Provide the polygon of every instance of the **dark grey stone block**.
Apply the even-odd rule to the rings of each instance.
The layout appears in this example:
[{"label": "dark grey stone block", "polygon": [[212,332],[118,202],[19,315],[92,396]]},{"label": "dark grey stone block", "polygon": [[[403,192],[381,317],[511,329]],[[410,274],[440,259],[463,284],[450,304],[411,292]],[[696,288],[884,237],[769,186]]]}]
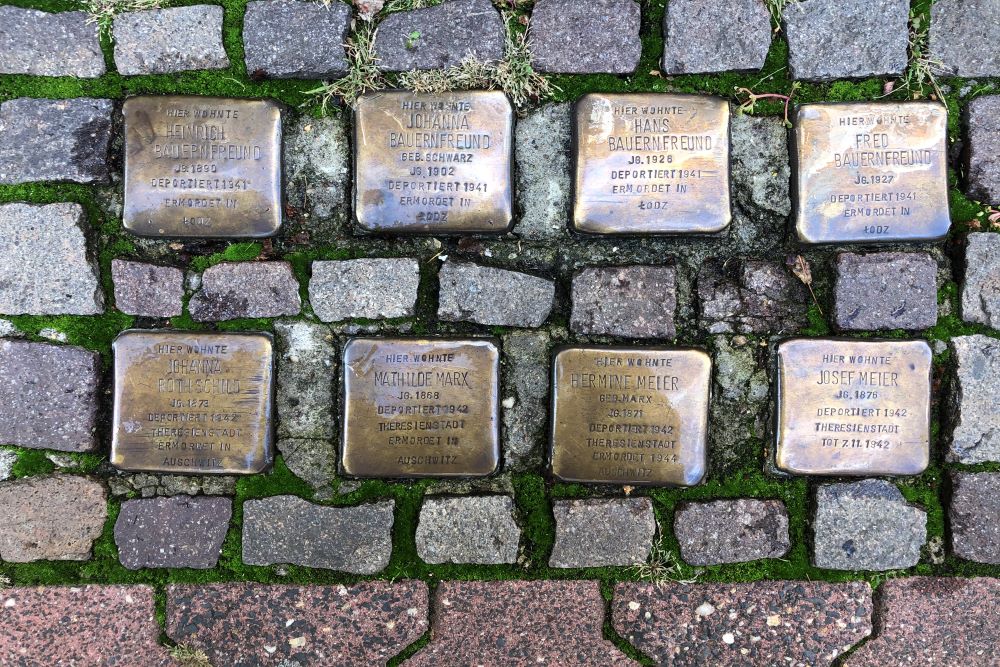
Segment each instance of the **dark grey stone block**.
[{"label": "dark grey stone block", "polygon": [[532,66],[540,72],[557,73],[608,73],[627,74],[636,71],[641,54],[640,23],[640,4],[634,0],[590,0],[584,3],[577,0],[537,0],[532,11],[529,34],[529,46]]},{"label": "dark grey stone block", "polygon": [[246,67],[250,77],[287,78],[341,78],[349,69],[344,47],[351,24],[351,6],[337,0],[325,4],[313,1],[282,0],[249,1],[245,15],[243,35]]},{"label": "dark grey stone block", "polygon": [[663,73],[670,75],[678,74],[757,70],[763,67],[771,42],[772,33],[770,13],[762,0],[730,0],[726,3],[715,0],[671,0],[666,7],[663,26],[665,45],[662,63]]},{"label": "dark grey stone block", "polygon": [[676,307],[676,272],[673,266],[628,266],[584,269],[574,277],[572,287],[572,311],[570,323],[571,330],[578,333],[599,334],[639,338],[673,338],[676,334],[674,315]]},{"label": "dark grey stone block", "polygon": [[915,330],[933,327],[937,321],[937,262],[927,253],[908,253],[887,252],[863,255],[851,253],[838,254],[836,261],[836,278],[834,294],[834,322],[838,328],[846,330],[899,329]]},{"label": "dark grey stone block", "polygon": [[6,5],[0,7],[0,74],[25,74],[39,76],[72,76],[82,78],[95,78],[104,74],[106,70],[103,53],[100,46],[97,23],[89,20],[87,13],[77,11],[52,13]]},{"label": "dark grey stone block", "polygon": [[232,502],[230,498],[180,495],[164,498],[125,500],[113,530],[121,564],[131,570],[146,568],[180,568],[211,569],[217,565],[232,513]]}]

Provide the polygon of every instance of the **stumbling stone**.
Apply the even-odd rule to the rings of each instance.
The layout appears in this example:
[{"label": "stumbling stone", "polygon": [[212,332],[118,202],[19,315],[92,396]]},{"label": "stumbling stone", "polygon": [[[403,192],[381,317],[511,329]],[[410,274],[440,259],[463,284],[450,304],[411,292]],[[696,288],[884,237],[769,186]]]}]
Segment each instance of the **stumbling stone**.
[{"label": "stumbling stone", "polygon": [[572,284],[572,310],[569,328],[576,333],[609,335],[634,338],[673,338],[676,334],[674,315],[676,307],[676,270],[671,266],[588,267],[574,276]]},{"label": "stumbling stone", "polygon": [[952,493],[949,515],[951,527],[951,541],[955,555],[966,560],[991,564],[1000,564],[1000,473],[974,473],[952,472]]},{"label": "stumbling stone", "polygon": [[515,665],[566,664],[620,666],[636,664],[603,637],[604,605],[597,581],[443,581],[435,591],[435,613],[430,642],[407,661],[407,667],[437,667],[444,664],[465,665]]},{"label": "stumbling stone", "polygon": [[315,490],[317,499],[329,498],[332,494],[331,484],[337,474],[337,453],[333,440],[301,438],[284,438],[278,440],[277,447],[285,464],[293,474],[309,484]]},{"label": "stumbling stone", "polygon": [[872,633],[872,592],[867,582],[831,583],[795,581],[759,581],[743,583],[683,584],[618,583],[611,604],[612,625],[620,636],[659,664],[711,665],[715,667],[744,667],[750,665],[832,665],[839,656]]},{"label": "stumbling stone", "polygon": [[229,67],[230,63],[222,41],[223,7],[216,5],[194,5],[119,14],[113,20],[114,60],[120,75],[162,74],[189,70],[224,69]]},{"label": "stumbling stone", "polygon": [[96,260],[87,247],[87,225],[83,208],[76,203],[60,203],[45,205],[13,203],[0,206],[0,253],[5,259],[0,265],[0,313],[11,314],[55,315],[59,314],[90,315],[103,313],[104,303]]},{"label": "stumbling stone", "polygon": [[316,79],[325,78],[336,79],[344,76],[349,68],[344,47],[351,25],[351,9],[349,5],[339,2],[324,3],[293,0],[264,0],[248,2],[244,20],[243,39],[247,72],[251,77]]},{"label": "stumbling stone", "polygon": [[312,274],[309,284],[309,300],[316,315],[324,322],[333,322],[356,318],[379,319],[409,317],[413,315],[417,298],[420,276],[418,260],[406,258],[394,259],[369,258],[343,261],[316,261],[312,263]]},{"label": "stumbling stone", "polygon": [[423,503],[416,532],[417,553],[423,561],[434,564],[445,563],[499,564],[516,562],[521,531],[515,522],[513,502],[510,496],[470,496],[460,497],[426,498]]},{"label": "stumbling stone", "polygon": [[329,329],[322,325],[305,322],[275,322],[275,330],[278,355],[277,372],[277,395],[276,400],[278,423],[277,432],[279,437],[328,439],[334,437],[333,416],[336,347]]},{"label": "stumbling stone", "polygon": [[854,652],[848,662],[849,667],[884,667],[888,665],[960,665],[986,667],[995,663],[996,619],[1000,617],[1000,579],[982,577],[970,578],[948,577],[906,577],[888,579],[879,587],[877,614],[879,621],[879,633]]},{"label": "stumbling stone", "polygon": [[916,565],[920,557],[920,551],[926,540],[926,512],[909,504],[895,485],[884,480],[867,479],[854,483],[822,485],[817,491],[817,503],[814,524],[814,564],[821,568],[844,570],[887,570],[908,568]]},{"label": "stumbling stone", "polygon": [[663,73],[668,75],[733,71],[759,70],[763,67],[771,42],[771,20],[769,12],[762,0],[736,0],[725,4],[711,0],[674,0],[666,6],[663,29],[665,47],[662,62]]},{"label": "stumbling stone", "polygon": [[521,327],[537,327],[542,325],[548,317],[553,305],[555,292],[554,281],[518,272],[460,262],[445,262],[439,273],[440,287],[438,317],[446,321],[467,321],[487,325]]},{"label": "stumbling stone", "polygon": [[754,560],[783,557],[790,548],[787,512],[783,503],[778,500],[735,499],[683,504],[675,513],[674,532],[679,544],[682,558],[687,563],[700,566],[754,561]]},{"label": "stumbling stone", "polygon": [[43,586],[35,588],[8,588],[0,592],[0,617],[4,630],[0,635],[0,665],[99,665],[111,662],[147,667],[176,667],[177,663],[159,643],[160,628],[156,620],[154,590],[149,586]]},{"label": "stumbling stone", "polygon": [[501,60],[504,56],[505,26],[499,13],[489,0],[448,0],[436,6],[391,14],[380,22],[373,46],[379,66],[383,70],[393,72],[415,70],[443,69],[458,65],[469,59],[488,62]]},{"label": "stumbling stone", "polygon": [[321,119],[307,115],[290,122],[284,134],[283,155],[287,203],[292,211],[301,211],[303,218],[301,237],[314,242],[333,242],[336,232],[348,222],[350,209],[351,157],[349,142],[349,116],[345,113],[332,113]]},{"label": "stumbling stone", "polygon": [[1000,0],[938,0],[932,4],[929,39],[929,57],[944,74],[962,77],[991,77],[1000,76],[1000,55],[995,47],[1000,40],[1000,23],[995,19],[1000,13]]},{"label": "stumbling stone", "polygon": [[252,583],[226,583],[203,585],[171,585],[167,587],[166,632],[176,643],[203,650],[213,665],[248,665],[272,663],[276,666],[315,665],[383,665],[423,635],[427,631],[428,593],[426,584],[420,581],[398,581],[369,581],[351,585],[317,586],[271,585]]},{"label": "stumbling stone", "polygon": [[119,560],[127,569],[134,570],[145,568],[180,568],[211,569],[217,565],[232,513],[232,503],[229,498],[201,496],[195,497],[181,495],[165,498],[127,500],[123,502],[114,529],[115,540],[119,553]]},{"label": "stumbling stone", "polygon": [[640,23],[640,5],[634,0],[593,0],[583,3],[572,0],[536,0],[532,11],[528,41],[532,66],[540,72],[555,73],[605,73],[628,74],[636,71],[641,54]]},{"label": "stumbling stone", "polygon": [[900,329],[917,330],[935,326],[937,319],[937,262],[927,253],[885,252],[868,254],[840,253],[836,260],[836,280],[834,290],[834,323],[842,330]]},{"label": "stumbling stone", "polygon": [[543,331],[516,330],[502,336],[502,346],[505,362],[502,367],[504,378],[503,385],[507,393],[502,399],[502,409],[504,464],[506,470],[524,470],[541,463],[540,443],[544,441],[544,433],[548,420],[549,334]]},{"label": "stumbling stone", "polygon": [[108,164],[113,103],[106,99],[79,98],[62,100],[18,98],[0,103],[0,184],[13,184],[46,181],[66,181],[84,184],[105,183],[110,180]]},{"label": "stumbling stone", "polygon": [[996,396],[1000,395],[1000,341],[984,335],[977,335],[953,337],[949,344],[955,364],[950,400],[952,427],[951,441],[947,457],[948,461],[966,464],[975,464],[1000,461],[1000,423],[996,409]]},{"label": "stumbling stone", "polygon": [[80,561],[89,559],[94,541],[101,535],[107,515],[106,491],[100,483],[90,478],[68,475],[29,477],[0,483],[0,507],[5,508],[0,518],[0,560],[15,563],[22,563],[43,560],[69,560]]},{"label": "stumbling stone", "polygon": [[784,32],[788,41],[790,75],[794,79],[815,81],[903,74],[908,62],[908,40],[909,2],[905,0],[808,0],[786,4],[782,15]]},{"label": "stumbling stone", "polygon": [[183,311],[184,280],[183,271],[174,267],[169,267],[119,259],[113,259],[111,269],[114,286],[115,306],[122,313],[146,317],[166,318],[181,315]]},{"label": "stumbling stone", "polygon": [[299,314],[301,307],[298,283],[288,262],[280,261],[262,262],[224,262],[206,269],[202,274],[201,289],[191,297],[188,308],[195,321],[220,321],[241,318],[265,318]]},{"label": "stumbling stone", "polygon": [[0,7],[0,74],[24,74],[38,76],[72,76],[82,78],[96,78],[104,74],[106,70],[96,22],[89,21],[87,13],[78,11],[51,13],[7,5]]},{"label": "stumbling stone", "polygon": [[76,452],[91,451],[98,446],[96,430],[100,374],[99,357],[97,353],[78,347],[0,338],[0,443],[32,448]]},{"label": "stumbling stone", "polygon": [[1000,139],[1000,95],[978,97],[965,106],[965,121],[967,136],[964,156],[965,168],[966,192],[972,199],[995,205],[1000,205]]},{"label": "stumbling stone", "polygon": [[568,103],[546,104],[530,112],[516,123],[514,153],[517,166],[515,196],[520,215],[513,230],[523,238],[531,240],[553,239],[567,234],[571,194],[572,105]]},{"label": "stumbling stone", "polygon": [[388,564],[392,548],[393,500],[354,507],[326,507],[312,504],[295,496],[275,496],[259,500],[251,500],[244,503],[243,531],[243,562],[250,565],[290,564],[337,570],[357,574],[374,574],[384,569]]},{"label": "stumbling stone", "polygon": [[783,266],[762,260],[724,263],[712,259],[704,263],[698,274],[697,291],[701,309],[701,324],[711,333],[789,333],[807,324],[807,291]]},{"label": "stumbling stone", "polygon": [[558,568],[575,568],[637,565],[645,562],[649,556],[657,526],[650,498],[610,498],[554,501],[553,508],[556,523],[555,542],[548,566]]}]

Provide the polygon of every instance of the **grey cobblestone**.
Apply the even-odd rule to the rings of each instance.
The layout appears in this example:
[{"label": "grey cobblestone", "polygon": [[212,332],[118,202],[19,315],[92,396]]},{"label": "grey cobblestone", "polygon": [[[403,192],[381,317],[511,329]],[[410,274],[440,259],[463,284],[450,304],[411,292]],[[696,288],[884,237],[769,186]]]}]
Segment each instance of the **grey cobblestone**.
[{"label": "grey cobblestone", "polygon": [[118,72],[123,75],[162,74],[188,70],[228,68],[230,63],[222,42],[223,8],[217,5],[193,5],[128,13],[117,15],[113,21],[114,59]]},{"label": "grey cobblestone", "polygon": [[296,315],[302,310],[298,283],[288,262],[280,261],[264,262],[224,262],[208,268],[202,273],[200,290],[193,295],[189,302],[189,312],[195,321],[221,321],[242,318],[265,318]]},{"label": "grey cobblestone", "polygon": [[106,70],[96,22],[89,21],[87,13],[76,11],[52,13],[6,5],[0,7],[0,73],[42,76],[73,76],[83,78],[95,78],[104,74]]},{"label": "grey cobblestone", "polygon": [[713,0],[674,0],[666,6],[663,29],[665,46],[662,62],[663,72],[670,75],[679,74],[751,70],[758,70],[763,67],[771,42],[771,19],[767,8],[762,0],[734,0],[724,3]]},{"label": "grey cobblestone", "polygon": [[293,0],[260,0],[248,2],[245,16],[243,35],[246,67],[249,75],[276,78],[336,79],[345,75],[349,67],[344,48],[351,22],[351,10],[348,5],[338,1],[327,3]]},{"label": "grey cobblestone", "polygon": [[516,562],[521,531],[514,520],[512,499],[508,496],[473,496],[460,497],[425,498],[421,511],[416,533],[416,543],[418,556],[427,563],[460,563],[493,564],[512,563]]},{"label": "grey cobblestone", "polygon": [[312,263],[312,274],[309,284],[309,299],[314,312],[323,322],[335,322],[350,319],[379,319],[408,317],[413,315],[417,298],[420,276],[419,265],[416,259],[386,259],[370,258],[364,259],[337,261],[317,261]]},{"label": "grey cobblestone", "polygon": [[651,501],[647,498],[581,499],[577,500],[554,501],[553,510],[556,523],[555,542],[549,562],[549,567],[566,568],[629,566],[644,563],[649,557],[657,527]]},{"label": "grey cobblestone", "polygon": [[583,3],[572,0],[536,0],[532,11],[529,34],[532,67],[541,72],[564,73],[604,73],[627,74],[636,71],[641,54],[640,25],[640,5],[634,0],[593,0]]},{"label": "grey cobblestone", "polygon": [[458,262],[445,262],[439,273],[440,288],[438,317],[447,321],[467,321],[487,325],[525,327],[538,327],[546,321],[553,306],[555,290],[553,281],[518,272]]}]

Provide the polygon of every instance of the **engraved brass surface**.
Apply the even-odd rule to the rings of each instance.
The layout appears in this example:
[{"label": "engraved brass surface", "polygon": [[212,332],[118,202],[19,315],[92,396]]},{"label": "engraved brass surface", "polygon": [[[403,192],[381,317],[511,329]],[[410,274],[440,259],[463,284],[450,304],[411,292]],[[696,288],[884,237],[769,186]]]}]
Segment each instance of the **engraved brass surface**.
[{"label": "engraved brass surface", "polygon": [[114,411],[111,462],[121,470],[189,474],[250,474],[264,471],[272,464],[272,338],[266,333],[218,333],[126,330],[114,342]]},{"label": "engraved brass surface", "polygon": [[918,475],[927,467],[929,456],[931,350],[925,341],[885,341],[829,339],[791,339],[778,346],[778,388],[776,465],[789,473],[824,475]]},{"label": "engraved brass surface", "polygon": [[266,237],[277,233],[281,223],[281,108],[273,101],[191,96],[144,96],[127,99],[123,109],[125,124],[125,188],[124,227],[137,235],[156,237]]},{"label": "engraved brass surface", "polygon": [[416,94],[408,92],[382,92],[362,96],[355,105],[355,210],[359,226],[373,232],[451,234],[484,233],[505,233],[512,224],[511,164],[513,112],[506,95],[495,91],[471,91],[436,94]]},{"label": "engraved brass surface", "polygon": [[360,338],[349,341],[344,350],[344,410],[342,471],[354,477],[431,477],[484,476],[496,471],[499,459],[499,353],[497,345],[490,339],[459,339]]},{"label": "engraved brass surface", "polygon": [[709,233],[722,231],[731,221],[729,171],[729,104],[723,99],[706,96],[663,94],[589,94],[580,99],[576,108],[576,152],[574,226],[577,231],[598,234]]},{"label": "engraved brass surface", "polygon": [[928,102],[848,103],[803,105],[796,113],[793,154],[796,162],[795,221],[798,238],[809,243],[847,242],[873,242],[933,239],[945,236],[950,226],[947,180],[946,147],[947,113],[944,105]]},{"label": "engraved brass surface", "polygon": [[707,428],[711,365],[708,355],[698,350],[647,347],[637,348],[571,347],[558,351],[553,362],[553,397],[551,451],[552,473],[561,480],[596,483],[694,486],[700,482],[705,472]]}]

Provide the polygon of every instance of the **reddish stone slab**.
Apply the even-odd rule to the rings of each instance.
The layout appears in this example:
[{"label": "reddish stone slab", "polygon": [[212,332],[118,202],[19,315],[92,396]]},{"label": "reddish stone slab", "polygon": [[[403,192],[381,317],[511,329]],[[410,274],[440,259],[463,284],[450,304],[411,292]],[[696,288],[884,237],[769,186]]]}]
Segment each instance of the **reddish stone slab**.
[{"label": "reddish stone slab", "polygon": [[434,667],[478,665],[501,665],[508,667],[547,665],[636,665],[602,636],[605,606],[596,581],[452,581],[443,583],[436,589],[431,642],[405,663],[405,667]]},{"label": "reddish stone slab", "polygon": [[366,665],[383,664],[419,638],[427,630],[428,596],[426,584],[419,581],[370,581],[351,586],[305,586],[246,584],[172,585],[167,590],[167,634],[175,641],[204,651],[214,665],[237,667],[265,665]]},{"label": "reddish stone slab", "polygon": [[153,590],[147,586],[96,586],[13,588],[0,591],[0,665],[25,666],[73,666],[122,665],[148,667],[175,666],[166,649],[158,644],[159,627],[156,623]]},{"label": "reddish stone slab", "polygon": [[661,587],[652,584],[624,583],[617,585],[612,605],[612,621],[617,632],[639,650],[661,663],[677,666],[714,666],[829,665],[849,648],[871,633],[872,596],[869,584],[862,582],[836,584],[796,581],[761,581],[751,583],[672,585]]},{"label": "reddish stone slab", "polygon": [[928,665],[974,667],[992,667],[998,664],[1000,649],[997,628],[1000,623],[1000,578],[958,578],[912,577],[889,580],[878,589],[877,598],[879,622],[875,637],[859,648],[846,663],[850,667],[885,667],[889,665]]}]

